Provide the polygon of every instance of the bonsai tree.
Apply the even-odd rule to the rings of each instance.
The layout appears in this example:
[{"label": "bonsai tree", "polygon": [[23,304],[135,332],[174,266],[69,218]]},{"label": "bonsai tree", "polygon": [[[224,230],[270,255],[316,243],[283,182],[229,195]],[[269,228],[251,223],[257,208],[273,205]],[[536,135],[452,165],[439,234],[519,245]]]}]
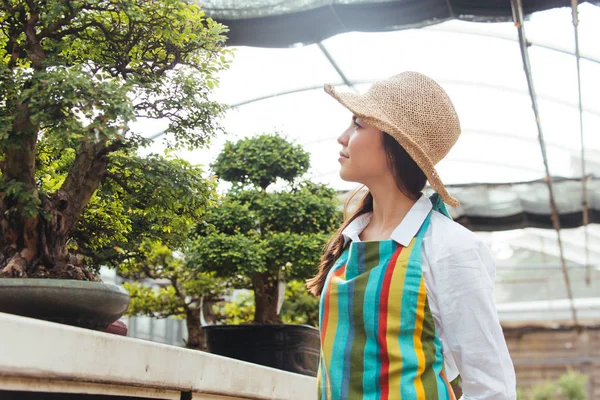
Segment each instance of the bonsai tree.
[{"label": "bonsai tree", "polygon": [[[177,215],[195,204],[182,205],[182,199],[191,199],[196,189],[180,197],[197,175],[189,173],[189,166],[158,156],[144,158],[137,156],[137,150],[149,142],[128,128],[134,118],[168,119],[167,146],[199,146],[220,129],[215,119],[224,111],[222,106],[208,99],[209,90],[216,84],[215,73],[228,66],[228,51],[223,49],[225,28],[205,17],[199,7],[182,0],[165,0],[149,2],[145,0],[5,0],[0,5],[0,277],[61,277],[92,280],[96,277],[84,267],[97,255],[96,263],[118,264],[121,258],[132,257],[118,243],[126,245],[135,233],[149,228],[147,236],[176,226],[161,227],[162,218],[159,213],[144,214],[147,208],[156,210],[165,202],[171,202],[169,209]],[[134,243],[128,247],[133,253],[137,247]],[[188,224],[183,217],[177,223]],[[111,215],[121,216],[113,221]]]},{"label": "bonsai tree", "polygon": [[198,227],[198,237],[190,246],[188,260],[190,266],[237,282],[232,286],[250,288],[254,291],[255,308],[254,323],[279,323],[278,307],[280,283],[290,280],[303,280],[315,273],[322,250],[327,238],[339,221],[336,192],[326,186],[299,180],[309,167],[309,155],[300,147],[273,133],[233,142],[227,142],[213,165],[214,172],[222,179],[232,183],[232,188],[215,206],[208,209],[205,222]]},{"label": "bonsai tree", "polygon": [[[212,323],[212,305],[220,299],[228,291],[227,282],[214,276],[214,273],[204,273],[196,269],[188,268],[182,253],[174,252],[162,243],[155,241],[146,240],[141,245],[139,251],[146,256],[123,265],[121,269],[125,276],[137,280],[123,285],[130,292],[131,300],[128,315],[145,315],[157,318],[164,318],[172,316],[186,320],[188,337],[185,346],[193,349],[206,350],[205,337],[201,327],[201,311]],[[146,285],[141,280],[146,278],[152,279],[160,284],[158,288]]]}]

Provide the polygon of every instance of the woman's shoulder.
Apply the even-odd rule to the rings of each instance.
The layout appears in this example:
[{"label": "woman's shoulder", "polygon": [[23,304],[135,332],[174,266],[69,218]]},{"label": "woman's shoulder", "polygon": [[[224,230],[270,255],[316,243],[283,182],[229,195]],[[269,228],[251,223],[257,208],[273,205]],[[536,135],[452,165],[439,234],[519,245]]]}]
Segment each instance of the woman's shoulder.
[{"label": "woman's shoulder", "polygon": [[454,255],[463,257],[470,253],[477,256],[484,252],[486,257],[489,251],[480,237],[468,229],[437,211],[432,212],[430,227],[427,232],[428,246],[433,250],[429,252],[435,260],[445,259]]},{"label": "woman's shoulder", "polygon": [[431,214],[431,221],[430,225],[431,233],[448,240],[452,239],[470,242],[475,241],[480,241],[480,237],[462,225],[437,211],[433,210]]}]

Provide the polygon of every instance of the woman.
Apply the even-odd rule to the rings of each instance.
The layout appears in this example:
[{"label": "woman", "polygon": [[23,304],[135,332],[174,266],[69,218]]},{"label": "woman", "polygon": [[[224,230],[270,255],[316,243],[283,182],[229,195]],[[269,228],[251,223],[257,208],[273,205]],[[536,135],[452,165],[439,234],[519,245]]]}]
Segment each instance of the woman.
[{"label": "woman", "polygon": [[[332,85],[326,85],[324,90],[353,113],[351,124],[339,138],[342,179],[363,184],[368,190],[354,212],[332,238],[322,259],[318,274],[307,283],[312,294],[320,295],[321,360],[318,379],[319,399],[455,399],[449,382],[460,374],[464,399],[516,399],[514,370],[498,319],[493,298],[495,267],[493,256],[476,235],[451,220],[443,202],[457,208],[459,202],[448,194],[434,167],[449,151],[460,135],[460,124],[452,103],[442,88],[430,78],[416,72],[407,72],[374,84],[366,94],[338,93]],[[422,193],[428,179],[436,193],[430,199]]]}]

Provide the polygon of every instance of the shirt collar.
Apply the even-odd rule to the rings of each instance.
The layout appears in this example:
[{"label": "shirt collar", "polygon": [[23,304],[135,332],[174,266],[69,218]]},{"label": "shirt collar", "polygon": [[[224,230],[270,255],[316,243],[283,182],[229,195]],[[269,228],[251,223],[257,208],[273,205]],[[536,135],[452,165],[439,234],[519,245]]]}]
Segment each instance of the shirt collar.
[{"label": "shirt collar", "polygon": [[[427,196],[422,195],[409,211],[402,221],[392,233],[390,238],[405,247],[409,246],[413,238],[414,238],[432,209],[432,204]],[[346,245],[351,241],[360,241],[359,236],[369,223],[373,213],[367,213],[358,217],[354,220],[343,230],[342,234]]]}]

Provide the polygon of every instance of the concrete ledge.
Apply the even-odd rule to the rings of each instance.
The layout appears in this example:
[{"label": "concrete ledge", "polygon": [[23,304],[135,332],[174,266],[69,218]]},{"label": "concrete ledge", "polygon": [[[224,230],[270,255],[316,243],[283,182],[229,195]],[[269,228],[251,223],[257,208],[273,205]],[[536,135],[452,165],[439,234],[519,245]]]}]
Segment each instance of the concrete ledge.
[{"label": "concrete ledge", "polygon": [[314,378],[290,373],[201,352],[47,322],[0,313],[0,389],[75,393],[96,393],[164,399],[180,398],[181,392],[192,393],[194,399],[311,399],[316,398],[316,383]]}]

